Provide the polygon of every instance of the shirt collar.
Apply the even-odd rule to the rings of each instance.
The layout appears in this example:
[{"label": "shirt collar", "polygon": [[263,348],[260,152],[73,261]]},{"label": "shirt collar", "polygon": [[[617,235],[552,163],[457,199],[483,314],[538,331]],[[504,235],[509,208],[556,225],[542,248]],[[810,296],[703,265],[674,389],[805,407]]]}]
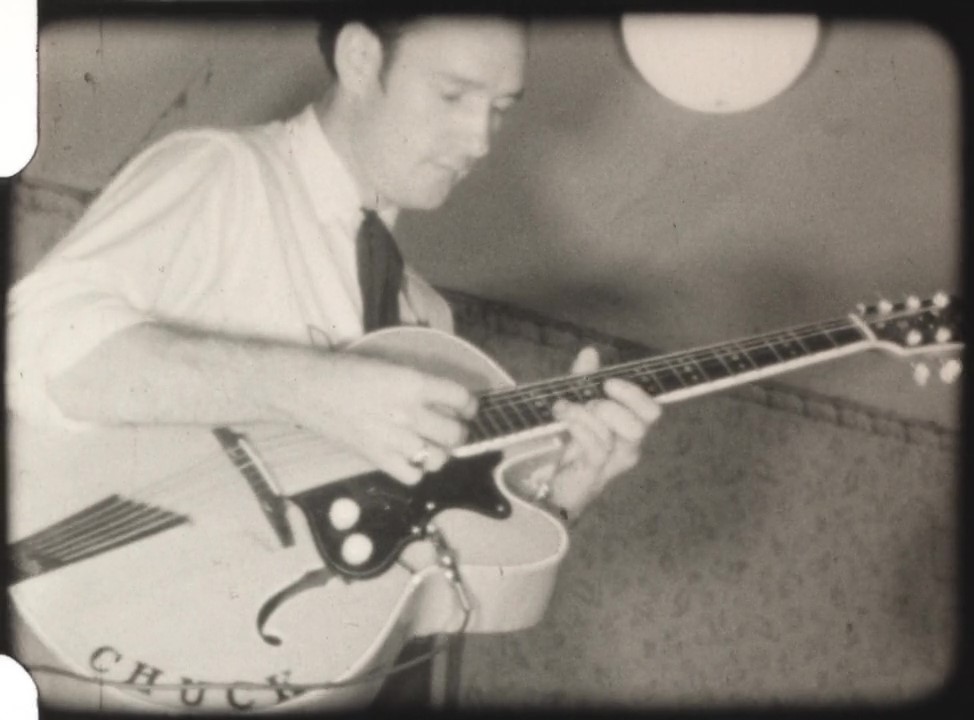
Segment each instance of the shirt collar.
[{"label": "shirt collar", "polygon": [[[346,165],[335,150],[321,126],[313,105],[309,105],[288,122],[288,132],[291,138],[294,160],[302,181],[311,197],[319,222],[333,221],[336,217],[354,233],[361,222],[363,203],[357,186]],[[388,206],[377,213],[388,227],[392,228],[398,215],[398,208]]]}]

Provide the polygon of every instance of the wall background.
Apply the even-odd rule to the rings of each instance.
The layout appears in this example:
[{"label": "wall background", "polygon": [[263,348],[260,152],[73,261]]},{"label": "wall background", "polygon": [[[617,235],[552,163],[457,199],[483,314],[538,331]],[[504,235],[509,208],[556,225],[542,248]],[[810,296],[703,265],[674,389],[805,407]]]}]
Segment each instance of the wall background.
[{"label": "wall background", "polygon": [[[814,64],[793,88],[767,106],[738,116],[704,116],[676,108],[644,84],[625,59],[614,18],[554,21],[535,26],[527,95],[489,157],[438,214],[405,216],[398,230],[404,252],[434,283],[519,309],[454,294],[462,332],[489,349],[522,380],[563,371],[581,342],[596,342],[611,360],[640,345],[673,350],[843,315],[858,301],[959,288],[959,73],[949,49],[933,31],[914,25],[837,20],[827,26]],[[465,657],[462,698],[472,705],[504,700],[543,704],[882,699],[910,698],[939,685],[951,671],[955,618],[955,462],[959,421],[957,386],[913,387],[908,363],[872,353],[669,409],[640,468],[614,486],[576,529],[553,608],[541,627],[518,636],[470,639]],[[324,81],[310,25],[299,21],[152,22],[102,19],[52,25],[41,34],[41,145],[15,189],[14,275],[33,265],[119,167],[146,143],[180,126],[259,123],[295,111],[312,98]]]},{"label": "wall background", "polygon": [[[956,434],[926,423],[907,421],[855,404],[772,382],[671,406],[648,442],[644,462],[610,487],[574,528],[549,614],[536,629],[513,635],[468,637],[462,662],[460,700],[464,706],[629,707],[773,704],[900,703],[937,690],[952,674],[957,629],[956,581]],[[596,344],[607,357],[623,360],[638,350],[613,339],[459,296],[460,331],[499,359],[520,380],[560,374],[581,344]]]}]

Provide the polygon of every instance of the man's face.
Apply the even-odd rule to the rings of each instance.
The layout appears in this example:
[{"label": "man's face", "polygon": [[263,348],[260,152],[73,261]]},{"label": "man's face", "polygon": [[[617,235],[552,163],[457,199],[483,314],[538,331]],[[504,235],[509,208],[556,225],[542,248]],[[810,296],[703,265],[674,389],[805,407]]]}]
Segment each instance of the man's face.
[{"label": "man's face", "polygon": [[441,206],[454,186],[468,173],[475,161],[487,153],[504,114],[522,93],[526,46],[525,27],[515,22],[491,18],[436,18],[407,26],[399,39],[383,82],[377,75],[361,98],[360,111],[354,135],[353,152],[367,192],[374,192],[380,203],[415,209],[430,209]]}]

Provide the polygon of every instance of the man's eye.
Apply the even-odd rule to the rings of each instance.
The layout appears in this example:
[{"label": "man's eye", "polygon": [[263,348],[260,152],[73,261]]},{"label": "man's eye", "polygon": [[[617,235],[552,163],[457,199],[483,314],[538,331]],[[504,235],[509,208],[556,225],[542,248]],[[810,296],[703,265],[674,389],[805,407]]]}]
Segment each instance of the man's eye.
[{"label": "man's eye", "polygon": [[463,100],[463,96],[462,92],[454,91],[441,91],[440,94],[441,99],[447,103],[452,104],[458,104]]}]

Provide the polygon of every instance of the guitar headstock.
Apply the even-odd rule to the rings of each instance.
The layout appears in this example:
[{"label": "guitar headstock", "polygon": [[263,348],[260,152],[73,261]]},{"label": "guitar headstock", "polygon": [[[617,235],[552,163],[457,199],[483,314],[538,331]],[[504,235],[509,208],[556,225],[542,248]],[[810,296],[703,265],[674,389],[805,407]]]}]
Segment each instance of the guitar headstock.
[{"label": "guitar headstock", "polygon": [[[943,354],[960,351],[963,347],[961,301],[942,292],[927,299],[910,296],[899,302],[894,303],[883,299],[873,306],[860,305],[853,317],[876,346],[902,356]],[[960,359],[950,358],[942,362],[939,375],[944,382],[951,383],[959,376],[961,369]],[[931,372],[924,364],[917,364],[914,375],[918,384],[924,385]]]}]

